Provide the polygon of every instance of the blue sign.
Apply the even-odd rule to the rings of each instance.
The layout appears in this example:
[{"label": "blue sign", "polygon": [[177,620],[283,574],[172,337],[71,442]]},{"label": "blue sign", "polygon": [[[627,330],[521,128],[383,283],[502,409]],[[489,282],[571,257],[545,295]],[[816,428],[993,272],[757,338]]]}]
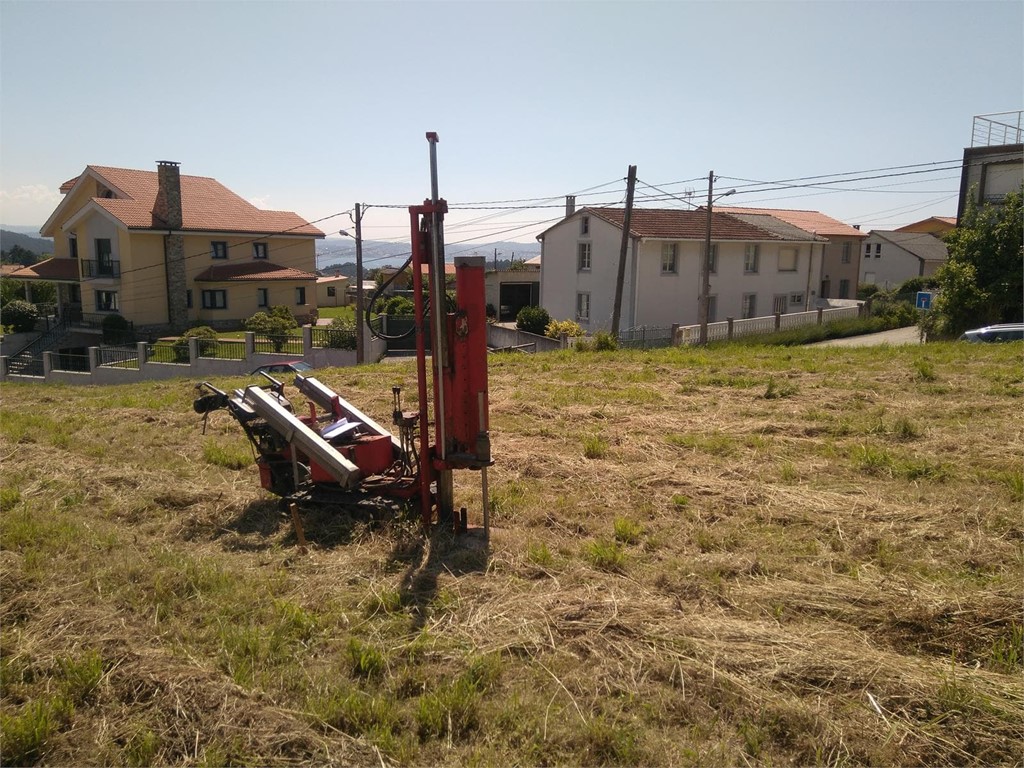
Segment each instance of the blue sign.
[{"label": "blue sign", "polygon": [[930,310],[933,293],[921,291],[916,293],[916,308],[924,310]]}]

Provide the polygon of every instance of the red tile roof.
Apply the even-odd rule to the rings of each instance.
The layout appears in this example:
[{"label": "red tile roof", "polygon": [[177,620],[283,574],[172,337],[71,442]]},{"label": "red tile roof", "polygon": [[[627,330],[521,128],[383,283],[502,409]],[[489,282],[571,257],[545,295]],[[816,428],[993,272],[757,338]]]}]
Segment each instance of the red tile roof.
[{"label": "red tile roof", "polygon": [[[706,236],[707,214],[702,210],[654,209],[633,209],[629,228],[632,236],[645,238],[702,240]],[[737,241],[810,240],[810,233],[781,232],[762,227],[716,210],[712,212],[712,238],[717,241]],[[620,228],[624,222],[624,208],[583,208],[580,212],[585,211],[597,216]]]},{"label": "red tile roof", "polygon": [[311,273],[289,267],[284,267],[262,260],[212,266],[195,277],[195,281],[200,282],[259,281],[276,280],[316,280],[316,276]]},{"label": "red tile roof", "polygon": [[765,214],[770,215],[808,232],[814,232],[819,235],[837,237],[867,237],[866,233],[817,211],[789,209],[751,208],[718,206],[716,210],[726,213],[747,214]]},{"label": "red tile roof", "polygon": [[59,281],[79,281],[79,264],[76,259],[68,258],[52,258],[35,264],[21,268],[6,276],[16,279]]},{"label": "red tile roof", "polygon": [[[262,210],[235,194],[213,178],[180,175],[183,222],[182,231],[231,232],[251,234],[290,234],[323,237],[322,231],[292,212]],[[102,179],[110,187],[128,198],[93,198],[94,201],[129,228],[152,229],[166,228],[166,224],[153,213],[158,189],[158,174],[154,172],[89,165],[87,169]],[[81,177],[76,178],[61,185],[61,191],[67,193]]]}]

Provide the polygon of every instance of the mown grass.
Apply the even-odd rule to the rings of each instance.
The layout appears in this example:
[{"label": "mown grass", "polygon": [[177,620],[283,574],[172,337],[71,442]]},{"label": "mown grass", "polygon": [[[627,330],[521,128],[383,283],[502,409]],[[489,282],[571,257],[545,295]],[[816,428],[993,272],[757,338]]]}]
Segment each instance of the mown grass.
[{"label": "mown grass", "polygon": [[[502,357],[490,360],[492,438],[496,463],[490,471],[491,549],[482,553],[441,534],[425,538],[403,520],[371,524],[338,510],[303,510],[311,553],[299,555],[291,522],[261,490],[238,426],[222,413],[203,423],[191,410],[191,381],[103,388],[5,386],[0,413],[0,746],[4,764],[430,764],[737,765],[741,764],[980,765],[1014,763],[1024,734],[1024,630],[1019,616],[1022,479],[1019,407],[1024,381],[1019,347],[937,344],[897,349],[709,348]],[[385,423],[391,410],[391,385],[414,390],[411,364],[320,372],[324,381]],[[479,523],[479,474],[458,474],[455,495]]]}]

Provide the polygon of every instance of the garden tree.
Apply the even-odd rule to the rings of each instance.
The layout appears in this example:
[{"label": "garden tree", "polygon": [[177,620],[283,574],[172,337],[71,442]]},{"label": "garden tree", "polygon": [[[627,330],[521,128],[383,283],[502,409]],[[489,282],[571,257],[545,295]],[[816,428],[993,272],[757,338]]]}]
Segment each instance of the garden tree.
[{"label": "garden tree", "polygon": [[35,264],[40,258],[37,254],[16,244],[7,251],[0,254],[0,259],[3,263],[18,264],[25,266]]},{"label": "garden tree", "polygon": [[0,279],[0,307],[4,306],[13,301],[20,300],[24,300],[25,294],[24,284],[18,281],[7,279]]},{"label": "garden tree", "polygon": [[939,293],[925,322],[926,331],[937,336],[954,337],[972,326],[1003,322],[1020,322],[1024,316],[1024,209],[1022,205],[1023,189],[1007,195],[1002,206],[986,205],[980,208],[971,199],[957,227],[945,236],[948,249],[948,260],[936,273],[935,278]]}]

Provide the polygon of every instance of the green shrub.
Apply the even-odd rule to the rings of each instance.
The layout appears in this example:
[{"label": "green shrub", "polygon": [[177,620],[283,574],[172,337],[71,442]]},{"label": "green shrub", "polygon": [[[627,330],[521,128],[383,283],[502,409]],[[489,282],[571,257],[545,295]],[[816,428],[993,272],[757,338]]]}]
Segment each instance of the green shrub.
[{"label": "green shrub", "polygon": [[392,296],[383,304],[383,312],[389,315],[415,315],[415,305],[413,300],[405,296]]},{"label": "green shrub", "polygon": [[356,349],[356,326],[354,321],[339,317],[335,317],[331,322],[325,332],[325,346],[334,349],[345,349],[352,350]]},{"label": "green shrub", "polygon": [[213,356],[216,352],[218,345],[216,331],[207,326],[198,326],[188,330],[172,344],[175,362],[189,362],[189,339],[194,338],[199,339],[199,356]]},{"label": "green shrub", "polygon": [[527,306],[522,308],[517,315],[516,322],[517,329],[538,335],[544,335],[546,329],[551,320],[551,318],[547,310],[541,307],[531,306]]},{"label": "green shrub", "polygon": [[34,305],[28,302],[20,300],[14,300],[4,306],[2,312],[2,321],[5,326],[10,326],[15,333],[32,331],[39,317],[38,311]]},{"label": "green shrub", "polygon": [[246,331],[260,334],[269,338],[276,353],[282,351],[287,343],[292,330],[298,327],[296,321],[287,307],[276,306],[271,309],[270,314],[263,312],[258,312],[242,322]]},{"label": "green shrub", "polygon": [[119,314],[113,314],[105,317],[102,322],[102,334],[103,342],[107,344],[124,344],[134,341],[134,334],[132,328],[132,324]]},{"label": "green shrub", "polygon": [[878,285],[870,283],[862,283],[858,285],[856,298],[863,301],[880,292],[880,289]]}]

